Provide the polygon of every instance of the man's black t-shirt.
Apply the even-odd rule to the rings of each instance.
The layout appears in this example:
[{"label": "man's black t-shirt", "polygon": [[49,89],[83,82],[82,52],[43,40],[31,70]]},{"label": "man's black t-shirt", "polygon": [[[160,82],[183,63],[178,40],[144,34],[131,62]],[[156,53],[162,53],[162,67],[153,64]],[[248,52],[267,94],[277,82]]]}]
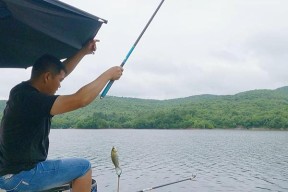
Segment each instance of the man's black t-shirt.
[{"label": "man's black t-shirt", "polygon": [[14,174],[24,170],[28,170],[34,167],[39,162],[46,160],[48,154],[49,142],[48,136],[50,131],[51,119],[50,111],[57,97],[53,95],[47,95],[39,92],[38,90],[31,86],[29,82],[22,82],[11,90],[3,115],[0,128],[0,175],[10,174]]}]

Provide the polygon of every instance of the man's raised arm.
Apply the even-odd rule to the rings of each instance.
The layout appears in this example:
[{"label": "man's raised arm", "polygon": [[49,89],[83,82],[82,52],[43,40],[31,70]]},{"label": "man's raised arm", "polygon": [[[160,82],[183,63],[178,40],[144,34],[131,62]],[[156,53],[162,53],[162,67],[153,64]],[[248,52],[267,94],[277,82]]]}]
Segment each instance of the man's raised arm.
[{"label": "man's raised arm", "polygon": [[75,54],[72,57],[68,58],[63,62],[66,68],[66,77],[72,72],[85,55],[89,54],[93,54],[96,50],[96,42],[99,42],[99,40],[96,40],[92,39],[85,45]]}]

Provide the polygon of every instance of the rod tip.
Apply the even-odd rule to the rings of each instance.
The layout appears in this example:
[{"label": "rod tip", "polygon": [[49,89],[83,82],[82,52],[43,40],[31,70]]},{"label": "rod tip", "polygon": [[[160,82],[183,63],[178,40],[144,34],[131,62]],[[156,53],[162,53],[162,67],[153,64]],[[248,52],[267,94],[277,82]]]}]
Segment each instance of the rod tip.
[{"label": "rod tip", "polygon": [[192,175],[190,179],[192,180],[196,178],[196,175]]}]

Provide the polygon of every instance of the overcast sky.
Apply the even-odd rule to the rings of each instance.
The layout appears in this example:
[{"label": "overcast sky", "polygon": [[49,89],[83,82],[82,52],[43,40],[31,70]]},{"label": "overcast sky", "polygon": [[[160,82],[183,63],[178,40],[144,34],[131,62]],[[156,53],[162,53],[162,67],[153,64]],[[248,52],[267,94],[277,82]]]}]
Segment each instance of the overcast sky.
[{"label": "overcast sky", "polygon": [[[126,64],[124,73],[121,79],[114,83],[108,94],[113,96],[158,99],[169,99],[204,94],[226,95],[256,89],[274,89],[288,85],[288,0],[166,0],[163,5]],[[87,83],[93,80],[102,72],[112,66],[120,64],[161,0],[61,0],[64,2],[100,17],[108,20],[108,24],[102,26],[97,36],[100,41],[96,53],[85,57],[74,72],[65,80],[57,94],[71,94]],[[0,99],[7,99],[10,89],[18,83],[29,78],[31,69],[0,69],[1,82]]]}]

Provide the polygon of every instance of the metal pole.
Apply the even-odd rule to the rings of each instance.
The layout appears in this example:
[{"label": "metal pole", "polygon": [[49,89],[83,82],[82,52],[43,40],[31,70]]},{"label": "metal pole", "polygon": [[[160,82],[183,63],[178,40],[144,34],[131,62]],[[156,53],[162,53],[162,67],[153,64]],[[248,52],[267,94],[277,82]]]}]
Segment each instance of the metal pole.
[{"label": "metal pole", "polygon": [[119,192],[120,188],[120,175],[118,175],[118,179],[117,192]]},{"label": "metal pole", "polygon": [[[146,25],[137,39],[129,51],[125,58],[122,62],[120,66],[123,67],[133,51],[143,35],[153,19],[162,5],[165,0],[162,0],[155,11],[150,19]],[[114,80],[110,80],[103,91],[100,97],[101,99],[104,98],[113,84],[114,82]]]}]

